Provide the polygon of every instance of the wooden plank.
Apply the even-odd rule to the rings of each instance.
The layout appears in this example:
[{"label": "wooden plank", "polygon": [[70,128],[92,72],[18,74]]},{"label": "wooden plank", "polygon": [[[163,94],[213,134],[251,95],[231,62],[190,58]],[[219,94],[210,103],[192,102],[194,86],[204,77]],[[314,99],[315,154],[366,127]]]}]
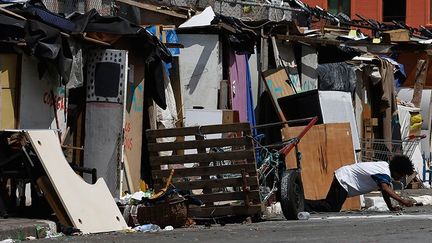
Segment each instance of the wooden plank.
[{"label": "wooden plank", "polygon": [[395,29],[397,30],[392,30],[384,31],[382,34],[383,41],[384,43],[397,42],[409,42],[410,40],[410,34],[408,30],[404,29]]},{"label": "wooden plank", "polygon": [[18,56],[15,54],[0,54],[0,88],[14,89],[16,88],[16,84],[17,78],[16,80],[17,68],[17,62]]},{"label": "wooden plank", "polygon": [[0,112],[2,115],[0,118],[0,129],[16,129],[18,109],[16,105],[17,103],[17,97],[15,93],[17,91],[14,89],[9,89],[3,88],[5,89],[0,89],[1,95],[0,99],[1,98],[0,104],[1,102]]},{"label": "wooden plank", "polygon": [[[202,135],[195,135],[195,140],[198,142],[203,142],[204,140],[204,136]],[[203,189],[202,193],[207,194],[211,193],[211,189],[209,188],[204,188],[204,191]],[[199,153],[206,153],[206,148],[201,148],[197,149],[198,154]],[[205,176],[201,176],[201,179],[206,180],[211,178],[207,175],[203,175]],[[209,162],[201,164],[199,165],[209,166]],[[213,205],[213,203],[209,203],[212,205]]]},{"label": "wooden plank", "polygon": [[277,34],[276,39],[281,40],[291,41],[298,42],[302,42],[311,44],[315,44],[334,45],[338,46],[343,42],[336,40],[327,39],[317,38],[313,38],[301,36],[287,35],[278,35]]},{"label": "wooden plank", "polygon": [[[125,111],[124,138],[123,144],[124,150],[124,163],[126,178],[129,186],[128,191],[132,193],[140,190],[141,170],[142,145],[143,127],[144,97],[144,67],[145,65],[143,60],[132,54],[128,56],[129,58],[129,63],[134,65],[130,65],[127,85],[126,112]],[[121,188],[127,188],[125,183]]]},{"label": "wooden plank", "polygon": [[146,131],[147,137],[155,138],[168,137],[172,137],[192,135],[201,134],[214,134],[221,133],[236,132],[240,132],[250,130],[250,123],[234,123],[236,124],[231,124],[215,125],[191,127],[179,128],[161,129],[157,130],[155,129]]},{"label": "wooden plank", "polygon": [[256,190],[254,191],[246,192],[242,191],[236,192],[214,193],[196,195],[193,196],[199,199],[204,203],[206,204],[212,202],[232,201],[233,200],[244,200],[245,198],[245,194],[248,194],[250,200],[258,200],[260,197],[259,192],[260,191]]},{"label": "wooden plank", "polygon": [[150,164],[153,166],[172,164],[181,164],[198,162],[203,163],[216,161],[227,160],[234,160],[253,159],[255,156],[254,150],[246,150],[242,151],[232,151],[212,153],[208,153],[194,154],[184,155],[162,156],[150,156]]},{"label": "wooden plank", "polygon": [[[184,190],[202,189],[207,188],[211,188],[234,187],[238,187],[242,186],[243,180],[241,177],[239,178],[215,179],[201,180],[194,181],[176,182],[173,183],[175,187]],[[247,184],[250,186],[256,186],[258,185],[258,181],[256,176],[250,176],[252,177],[247,177]]]},{"label": "wooden plank", "polygon": [[26,134],[32,145],[60,200],[75,228],[79,228],[84,234],[125,230],[128,227],[109,190],[103,179],[99,179],[94,185],[88,184],[72,170],[65,158],[58,139],[56,132],[51,130],[28,130]]},{"label": "wooden plank", "polygon": [[0,54],[0,118],[0,129],[14,129],[18,127],[16,127],[18,115],[17,97],[16,93],[17,83],[17,64],[18,56],[15,54]]},{"label": "wooden plank", "polygon": [[411,101],[414,105],[416,107],[420,108],[420,103],[421,101],[423,88],[426,82],[426,75],[428,71],[428,67],[429,63],[428,59],[424,60],[418,60],[417,63],[416,77],[414,87],[413,97]]},{"label": "wooden plank", "polygon": [[[345,165],[352,164],[355,162],[353,145],[351,136],[350,123],[339,123],[337,124],[314,125],[309,131],[301,140],[298,146],[299,150],[302,154],[301,167],[302,169],[301,174],[304,188],[305,198],[313,200],[325,198],[334,176],[334,171],[339,168]],[[291,127],[282,129],[282,134],[283,138],[290,138],[298,135],[305,127]],[[345,210],[356,209],[360,209],[360,202],[359,197],[353,197],[347,199],[342,209]],[[288,168],[296,167],[295,153],[291,152],[286,156],[285,161]]]},{"label": "wooden plank", "polygon": [[262,74],[265,85],[271,96],[273,104],[278,114],[280,121],[287,121],[287,120],[282,110],[277,102],[278,98],[284,97],[290,95],[294,93],[292,89],[288,83],[287,84],[288,77],[285,69],[277,69],[269,70],[263,73]]},{"label": "wooden plank", "polygon": [[55,214],[61,224],[65,226],[73,226],[73,225],[67,214],[67,213],[60,200],[60,199],[56,193],[54,188],[52,184],[49,180],[47,176],[42,176],[37,179],[36,182],[38,186],[42,191],[44,195],[45,198]]},{"label": "wooden plank", "polygon": [[193,207],[189,208],[189,215],[193,218],[207,218],[216,217],[239,216],[245,216],[261,214],[262,210],[261,205],[252,205],[248,207],[242,206],[223,206],[201,207]]},{"label": "wooden plank", "polygon": [[238,146],[243,146],[247,145],[252,144],[251,138],[243,137],[236,138],[230,138],[214,139],[210,139],[199,141],[194,140],[192,141],[173,142],[161,143],[152,143],[148,144],[149,151],[168,151],[184,149],[202,149],[215,147]]},{"label": "wooden plank", "polygon": [[[213,167],[215,166],[204,166],[200,167],[186,168],[176,169],[173,178],[179,177],[198,176],[209,175],[214,175],[231,173],[236,174],[241,174],[241,169],[245,169],[248,174],[256,176],[256,164],[240,164],[238,165],[228,165]],[[154,180],[165,178],[170,174],[170,170],[152,170],[152,175]]]}]

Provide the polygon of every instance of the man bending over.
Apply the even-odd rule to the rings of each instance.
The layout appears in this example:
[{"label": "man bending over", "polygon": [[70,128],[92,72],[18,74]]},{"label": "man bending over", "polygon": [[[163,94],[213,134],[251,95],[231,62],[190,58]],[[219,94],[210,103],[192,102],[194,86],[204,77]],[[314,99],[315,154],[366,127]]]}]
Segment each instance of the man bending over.
[{"label": "man bending over", "polygon": [[381,188],[382,195],[388,207],[392,212],[401,209],[397,206],[392,206],[390,198],[394,199],[403,205],[409,207],[413,206],[413,201],[404,199],[397,195],[391,186],[391,178],[397,181],[407,175],[411,175],[414,171],[412,161],[406,156],[402,156],[398,155],[393,157],[389,163],[383,161],[379,162],[361,162],[354,164],[341,167],[335,171],[333,180],[327,195],[325,199],[319,200],[305,200],[305,211],[326,212],[339,212],[347,197],[352,197],[368,193]]}]

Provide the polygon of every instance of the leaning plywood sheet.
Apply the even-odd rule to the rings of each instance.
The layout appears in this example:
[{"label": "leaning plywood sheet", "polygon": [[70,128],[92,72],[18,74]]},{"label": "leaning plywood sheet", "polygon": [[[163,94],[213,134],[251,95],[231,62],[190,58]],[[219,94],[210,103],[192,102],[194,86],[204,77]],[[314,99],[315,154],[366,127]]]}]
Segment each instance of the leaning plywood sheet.
[{"label": "leaning plywood sheet", "polygon": [[271,95],[273,102],[281,120],[284,121],[286,120],[284,115],[277,101],[278,98],[284,97],[293,94],[293,90],[287,81],[289,80],[286,70],[282,68],[278,69],[269,70],[263,73],[263,77],[265,80],[265,84],[267,88]]},{"label": "leaning plywood sheet", "polygon": [[116,231],[122,230],[128,228],[103,179],[100,179],[93,185],[88,184],[73,171],[66,160],[60,146],[57,134],[51,130],[30,130],[26,132],[41,162],[73,225],[84,233],[94,233]]},{"label": "leaning plywood sheet", "polygon": [[[302,154],[301,166],[302,170],[301,174],[304,188],[305,198],[314,200],[325,198],[334,176],[334,171],[339,168],[346,165],[355,163],[353,146],[351,136],[350,123],[338,123],[336,124],[315,125],[301,140],[299,144],[299,150]],[[290,127],[282,129],[282,135],[284,139],[296,137],[305,127]],[[360,202],[359,197],[348,198],[343,206],[342,210],[360,209]],[[291,152],[286,158],[286,163],[288,168],[292,168],[296,166],[294,152]]]},{"label": "leaning plywood sheet", "polygon": [[144,63],[133,56],[130,57],[135,66],[130,65],[129,72],[130,72],[127,90],[126,109],[124,131],[124,155],[125,159],[124,163],[128,186],[123,184],[123,192],[126,188],[131,192],[135,192],[141,189],[139,187],[141,176],[141,159],[142,137],[144,102]]}]

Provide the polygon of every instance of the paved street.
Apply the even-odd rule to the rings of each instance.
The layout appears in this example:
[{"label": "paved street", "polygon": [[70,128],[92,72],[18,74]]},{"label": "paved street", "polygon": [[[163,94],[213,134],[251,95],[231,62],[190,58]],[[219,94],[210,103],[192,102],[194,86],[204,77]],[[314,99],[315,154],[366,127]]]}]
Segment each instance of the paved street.
[{"label": "paved street", "polygon": [[400,242],[430,242],[432,233],[432,207],[425,206],[412,208],[406,212],[399,214],[386,212],[386,213],[359,212],[335,214],[313,214],[308,221],[287,221],[280,219],[275,219],[263,222],[250,224],[231,224],[223,226],[218,225],[207,228],[203,226],[193,228],[179,229],[169,232],[147,233],[116,233],[74,237],[65,237],[57,239],[46,239],[39,242],[57,242],[61,241],[74,242],[156,242],[160,243],[169,242],[243,242],[315,242],[389,242],[393,241]]}]

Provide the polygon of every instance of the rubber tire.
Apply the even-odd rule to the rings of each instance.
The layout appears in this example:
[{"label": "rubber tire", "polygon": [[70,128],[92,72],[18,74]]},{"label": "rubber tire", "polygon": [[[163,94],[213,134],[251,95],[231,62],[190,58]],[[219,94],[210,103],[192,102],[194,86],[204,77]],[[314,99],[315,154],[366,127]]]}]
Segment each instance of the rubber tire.
[{"label": "rubber tire", "polygon": [[280,191],[280,201],[282,210],[284,217],[288,220],[298,220],[298,213],[304,211],[304,193],[301,178],[299,171],[295,170],[284,170],[281,180]]}]

